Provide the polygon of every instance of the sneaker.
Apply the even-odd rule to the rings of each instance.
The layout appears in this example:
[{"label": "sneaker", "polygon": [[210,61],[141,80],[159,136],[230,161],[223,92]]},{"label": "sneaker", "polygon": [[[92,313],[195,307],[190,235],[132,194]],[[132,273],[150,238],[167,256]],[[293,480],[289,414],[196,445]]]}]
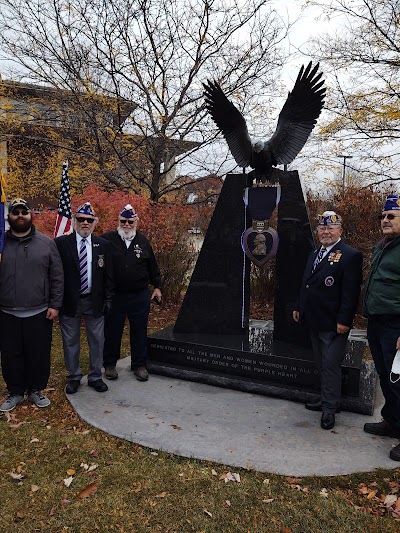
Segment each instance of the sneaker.
[{"label": "sneaker", "polygon": [[400,429],[393,428],[387,420],[383,420],[378,423],[366,423],[364,426],[364,431],[368,433],[381,436],[385,436],[395,438],[400,438]]},{"label": "sneaker", "polygon": [[132,370],[138,381],[147,381],[149,377],[149,374],[146,368],[147,367],[142,366]]},{"label": "sneaker", "polygon": [[8,412],[12,410],[20,403],[24,400],[24,396],[22,395],[10,394],[0,407],[0,412]]},{"label": "sneaker", "polygon": [[44,408],[50,405],[50,401],[47,397],[42,394],[40,390],[36,390],[31,392],[28,397],[28,400],[35,404],[36,406],[40,408]]},{"label": "sneaker", "polygon": [[111,367],[106,367],[105,370],[105,377],[110,380],[114,380],[118,379],[118,373],[115,366]]}]

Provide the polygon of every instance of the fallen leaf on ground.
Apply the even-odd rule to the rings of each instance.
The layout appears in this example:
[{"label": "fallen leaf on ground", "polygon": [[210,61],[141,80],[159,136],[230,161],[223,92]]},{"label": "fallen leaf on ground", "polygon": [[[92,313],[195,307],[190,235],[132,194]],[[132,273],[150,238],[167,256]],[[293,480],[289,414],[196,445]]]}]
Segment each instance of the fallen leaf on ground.
[{"label": "fallen leaf on ground", "polygon": [[73,469],[68,469],[66,472],[68,476],[72,476],[77,472]]},{"label": "fallen leaf on ground", "polygon": [[37,492],[39,489],[40,488],[36,485],[31,485],[31,489],[30,489],[32,493]]},{"label": "fallen leaf on ground", "polygon": [[175,424],[171,424],[171,427],[174,429],[179,431],[183,429]]},{"label": "fallen leaf on ground", "polygon": [[302,482],[302,479],[300,478],[290,477],[286,477],[286,481],[290,484],[298,484]]},{"label": "fallen leaf on ground", "polygon": [[204,513],[211,517],[213,516],[212,513],[205,509],[204,508]]},{"label": "fallen leaf on ground", "polygon": [[164,492],[166,491],[162,492],[161,493],[156,495],[155,498],[163,498],[167,496],[168,494],[168,492]]},{"label": "fallen leaf on ground", "polygon": [[86,471],[91,472],[94,470],[98,468],[98,464],[92,464],[87,468],[89,469]]},{"label": "fallen leaf on ground", "polygon": [[270,499],[266,499],[262,500],[263,503],[267,503],[268,504],[274,501],[274,498],[268,498]]},{"label": "fallen leaf on ground", "polygon": [[95,450],[91,450],[89,453],[90,456],[97,458],[99,456],[99,452]]},{"label": "fallen leaf on ground", "polygon": [[217,476],[218,475],[216,471],[213,469],[212,468],[211,473],[213,476]]},{"label": "fallen leaf on ground", "polygon": [[230,500],[226,500],[225,502],[228,507],[232,506],[231,505],[231,504]]},{"label": "fallen leaf on ground", "polygon": [[326,488],[323,488],[320,492],[319,494],[324,497],[327,498],[328,496],[328,492]]},{"label": "fallen leaf on ground", "polygon": [[150,451],[151,455],[156,456],[158,456],[158,453],[156,452],[151,452]]},{"label": "fallen leaf on ground", "polygon": [[25,475],[27,474],[22,473],[8,472],[7,474],[13,479],[18,481],[23,479],[28,476]]},{"label": "fallen leaf on ground", "polygon": [[39,442],[39,439],[37,438],[32,438],[30,441],[30,443],[35,443]]},{"label": "fallen leaf on ground", "polygon": [[67,499],[62,499],[61,502],[62,505],[67,505],[71,503],[71,501]]},{"label": "fallen leaf on ground", "polygon": [[386,507],[390,507],[391,506],[396,502],[397,502],[397,496],[395,495],[390,494],[386,496],[384,502],[383,502]]},{"label": "fallen leaf on ground", "polygon": [[88,485],[83,489],[76,495],[79,498],[84,498],[89,496],[95,493],[98,489],[98,484],[94,482]]},{"label": "fallen leaf on ground", "polygon": [[71,476],[65,479],[63,479],[63,482],[66,487],[69,487],[73,481],[74,478]]},{"label": "fallen leaf on ground", "polygon": [[239,483],[241,482],[240,477],[241,476],[237,473],[233,473],[229,472],[225,474],[223,474],[218,478],[225,481],[225,483],[231,481]]}]

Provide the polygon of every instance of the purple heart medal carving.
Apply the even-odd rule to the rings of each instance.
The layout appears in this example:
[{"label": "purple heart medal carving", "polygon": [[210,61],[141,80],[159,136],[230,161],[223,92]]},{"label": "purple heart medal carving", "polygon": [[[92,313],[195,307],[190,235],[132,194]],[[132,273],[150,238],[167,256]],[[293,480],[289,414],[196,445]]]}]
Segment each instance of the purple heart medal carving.
[{"label": "purple heart medal carving", "polygon": [[269,221],[275,208],[278,204],[280,199],[281,189],[279,184],[276,185],[253,187],[245,189],[243,198],[247,209],[252,219],[252,227],[244,231],[241,238],[242,248],[246,255],[256,266],[261,267],[276,254],[279,241],[277,231],[273,228],[269,227]]}]

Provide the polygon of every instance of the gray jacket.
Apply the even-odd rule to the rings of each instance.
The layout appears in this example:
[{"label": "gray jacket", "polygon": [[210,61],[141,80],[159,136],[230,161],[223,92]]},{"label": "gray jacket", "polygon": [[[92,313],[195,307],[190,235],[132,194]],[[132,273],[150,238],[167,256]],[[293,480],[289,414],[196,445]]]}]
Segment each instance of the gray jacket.
[{"label": "gray jacket", "polygon": [[6,232],[5,244],[0,265],[0,309],[7,311],[32,311],[46,307],[59,309],[62,303],[64,283],[63,266],[56,245],[52,239],[38,231],[33,226],[30,234],[22,238],[14,237],[10,231]]}]

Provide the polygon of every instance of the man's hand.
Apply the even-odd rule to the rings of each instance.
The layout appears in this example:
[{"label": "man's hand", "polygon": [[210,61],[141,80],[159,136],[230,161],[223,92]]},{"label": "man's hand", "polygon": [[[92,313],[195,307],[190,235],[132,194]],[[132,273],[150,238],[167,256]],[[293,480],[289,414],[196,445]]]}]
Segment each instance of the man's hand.
[{"label": "man's hand", "polygon": [[397,349],[399,350],[400,348],[400,337],[397,339],[396,348]]},{"label": "man's hand", "polygon": [[112,308],[112,304],[111,300],[106,300],[103,305],[102,311],[103,311],[105,317],[108,317],[110,313]]},{"label": "man's hand", "polygon": [[156,303],[160,304],[161,302],[162,297],[162,293],[161,293],[160,289],[156,288],[153,292],[151,298],[151,300],[155,300],[156,302]]},{"label": "man's hand", "polygon": [[46,318],[50,320],[53,320],[59,316],[59,310],[57,309],[52,308],[48,308],[46,315]]},{"label": "man's hand", "polygon": [[337,332],[338,334],[342,334],[347,333],[350,329],[350,327],[337,323]]},{"label": "man's hand", "polygon": [[300,315],[299,311],[295,310],[293,312],[293,320],[297,322],[299,322]]}]

